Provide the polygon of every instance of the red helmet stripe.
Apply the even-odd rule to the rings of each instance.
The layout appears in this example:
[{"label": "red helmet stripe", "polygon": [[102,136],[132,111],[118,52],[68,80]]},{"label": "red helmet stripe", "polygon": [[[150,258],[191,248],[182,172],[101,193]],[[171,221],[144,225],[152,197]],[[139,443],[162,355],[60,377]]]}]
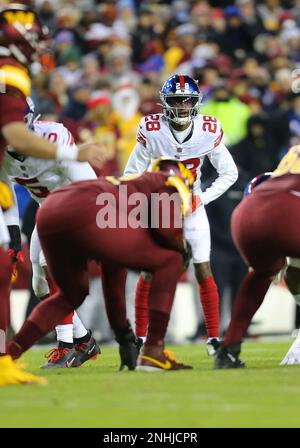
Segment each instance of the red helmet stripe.
[{"label": "red helmet stripe", "polygon": [[185,77],[183,75],[179,75],[180,88],[182,92],[183,91],[185,90]]}]

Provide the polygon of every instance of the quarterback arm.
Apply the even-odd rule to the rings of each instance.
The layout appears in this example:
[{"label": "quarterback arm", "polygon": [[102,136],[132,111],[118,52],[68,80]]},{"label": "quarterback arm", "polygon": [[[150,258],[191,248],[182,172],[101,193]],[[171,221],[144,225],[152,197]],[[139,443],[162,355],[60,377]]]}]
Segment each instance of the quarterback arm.
[{"label": "quarterback arm", "polygon": [[69,148],[62,145],[56,145],[48,141],[28,130],[27,126],[20,121],[10,122],[2,126],[1,131],[7,143],[13,147],[18,152],[26,156],[31,156],[36,158],[45,159],[70,160],[87,161],[91,163],[98,164],[101,162],[103,149],[101,147],[97,148],[95,146],[79,149],[75,147],[71,152]]},{"label": "quarterback arm", "polygon": [[151,161],[151,157],[149,149],[148,149],[142,144],[138,142],[137,142],[132,152],[131,153],[126,165],[124,172],[124,175],[128,175],[137,173],[141,173],[147,170],[149,166]]},{"label": "quarterback arm", "polygon": [[61,170],[70,181],[73,182],[85,180],[89,180],[96,179],[97,177],[95,172],[89,163],[82,163],[71,161],[73,162],[62,162],[61,165]]},{"label": "quarterback arm", "polygon": [[213,182],[211,186],[204,191],[201,195],[201,202],[205,205],[221,196],[229,187],[235,183],[238,177],[238,171],[235,163],[230,153],[224,144],[220,143],[217,147],[212,150],[208,155],[209,160],[217,171],[218,175],[217,179]]},{"label": "quarterback arm", "polygon": [[[59,162],[60,172],[64,175],[72,182],[87,180],[96,179],[97,177],[93,169],[90,164],[86,162],[82,163],[75,161],[63,161]],[[47,123],[45,124],[39,123],[40,128],[39,132],[43,131],[43,129],[47,129],[46,138],[49,139],[51,134],[55,134],[57,137],[57,143],[63,145],[70,148],[71,152],[73,148],[77,148],[72,135],[68,129],[63,125],[59,123],[52,123],[51,127]],[[91,144],[85,144],[85,147],[91,146],[92,147],[96,145]],[[78,148],[80,149],[80,145]]]}]

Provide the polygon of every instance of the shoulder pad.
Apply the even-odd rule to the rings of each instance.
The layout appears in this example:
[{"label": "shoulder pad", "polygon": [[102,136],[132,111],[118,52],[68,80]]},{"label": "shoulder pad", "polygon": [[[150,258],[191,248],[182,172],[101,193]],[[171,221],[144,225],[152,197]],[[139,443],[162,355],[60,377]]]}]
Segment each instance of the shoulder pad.
[{"label": "shoulder pad", "polygon": [[[0,69],[0,83],[3,90],[7,87],[12,87],[20,91],[26,97],[30,95],[31,87],[31,83],[30,78],[26,71],[21,68],[15,66],[9,65],[3,65]],[[5,89],[4,91],[3,93],[5,93]]]}]

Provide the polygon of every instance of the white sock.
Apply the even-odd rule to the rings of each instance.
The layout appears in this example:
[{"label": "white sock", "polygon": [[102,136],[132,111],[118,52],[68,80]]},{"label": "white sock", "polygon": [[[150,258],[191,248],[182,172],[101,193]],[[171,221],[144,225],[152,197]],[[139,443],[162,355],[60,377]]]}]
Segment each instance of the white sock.
[{"label": "white sock", "polygon": [[73,324],[66,324],[64,325],[57,325],[55,329],[56,329],[57,339],[59,341],[67,343],[73,343]]},{"label": "white sock", "polygon": [[146,335],[145,337],[141,336],[137,336],[140,340],[141,338],[144,344],[146,340]]},{"label": "white sock", "polygon": [[73,337],[77,339],[86,336],[87,332],[87,330],[84,326],[77,313],[74,310],[73,321]]},{"label": "white sock", "polygon": [[296,338],[294,342],[293,343],[292,347],[295,349],[300,350],[300,330],[299,330]]}]

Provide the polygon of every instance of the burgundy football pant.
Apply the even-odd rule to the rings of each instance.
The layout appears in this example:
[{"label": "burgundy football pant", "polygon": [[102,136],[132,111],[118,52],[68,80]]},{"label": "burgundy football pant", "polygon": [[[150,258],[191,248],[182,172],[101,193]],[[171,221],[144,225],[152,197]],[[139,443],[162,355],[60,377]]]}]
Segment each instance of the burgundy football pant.
[{"label": "burgundy football pant", "polygon": [[284,265],[286,256],[300,258],[300,234],[299,230],[300,216],[300,198],[292,195],[288,192],[282,192],[266,198],[262,195],[254,195],[244,199],[234,211],[231,222],[233,239],[239,251],[251,269],[245,277],[240,287],[235,300],[230,324],[224,339],[225,345],[241,342],[254,315],[262,303],[270,285],[273,276],[277,274]]},{"label": "burgundy football pant", "polygon": [[183,270],[182,253],[159,246],[152,237],[150,229],[112,228],[98,229],[95,220],[98,208],[92,192],[88,191],[77,202],[75,194],[68,206],[68,211],[57,210],[54,200],[49,201],[40,209],[37,219],[37,226],[41,243],[51,275],[59,288],[59,292],[40,303],[33,311],[19,333],[9,346],[8,351],[15,358],[19,356],[45,334],[49,332],[73,310],[79,307],[88,294],[88,278],[87,263],[89,259],[94,259],[102,263],[102,279],[107,313],[113,331],[127,327],[125,294],[126,268],[151,272],[153,276],[149,299],[149,329],[147,343],[152,344],[164,338],[174,297],[177,282]]}]

